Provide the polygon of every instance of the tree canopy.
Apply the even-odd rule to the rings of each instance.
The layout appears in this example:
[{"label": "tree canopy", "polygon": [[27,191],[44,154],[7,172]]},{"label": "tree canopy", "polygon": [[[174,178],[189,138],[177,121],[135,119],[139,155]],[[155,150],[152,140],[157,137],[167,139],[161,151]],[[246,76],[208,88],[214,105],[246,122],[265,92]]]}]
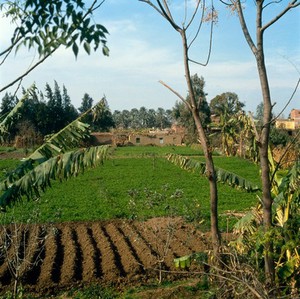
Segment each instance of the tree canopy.
[{"label": "tree canopy", "polygon": [[211,113],[216,115],[218,116],[223,115],[227,115],[231,116],[241,111],[245,104],[241,102],[240,101],[237,94],[233,92],[226,92],[219,95],[218,95],[211,100],[210,103],[210,107]]},{"label": "tree canopy", "polygon": [[85,1],[79,0],[55,0],[51,1],[35,0],[28,0],[24,1],[15,0],[11,1],[5,1],[0,4],[0,13],[5,17],[10,19],[15,28],[8,47],[0,50],[1,65],[3,64],[9,55],[13,52],[17,53],[19,49],[23,47],[30,50],[32,48],[37,49],[39,56],[39,60],[26,71],[14,80],[6,85],[0,88],[0,92],[4,90],[18,82],[40,64],[60,47],[71,48],[77,58],[79,51],[81,45],[84,49],[88,54],[102,46],[103,55],[108,55],[109,51],[106,45],[106,36],[108,32],[104,26],[95,22],[92,17],[95,10],[100,7],[104,1],[100,1],[100,3],[96,0],[92,1],[91,6],[86,6]]}]

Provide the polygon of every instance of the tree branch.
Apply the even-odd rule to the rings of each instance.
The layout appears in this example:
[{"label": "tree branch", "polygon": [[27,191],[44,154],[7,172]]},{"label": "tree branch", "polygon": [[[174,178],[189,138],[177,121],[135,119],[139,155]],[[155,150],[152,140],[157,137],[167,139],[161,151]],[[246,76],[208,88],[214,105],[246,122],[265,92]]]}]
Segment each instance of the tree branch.
[{"label": "tree branch", "polygon": [[[166,0],[162,0],[163,2],[164,9],[169,18],[171,19],[173,23],[175,23],[172,15],[170,9],[169,11],[169,7],[167,3],[166,4]],[[157,0],[158,4],[160,4],[160,2],[161,1]]]},{"label": "tree branch", "polygon": [[191,41],[188,46],[189,49],[197,38],[202,26],[204,17],[205,7],[205,0],[203,0],[203,6],[201,18],[198,28],[194,37]]},{"label": "tree branch", "polygon": [[[211,21],[210,36],[209,49],[207,59],[205,63],[201,63],[196,61],[189,58],[187,59],[190,61],[196,64],[203,66],[207,66],[209,62],[212,50],[213,33],[213,20]],[[191,42],[188,47],[189,48],[192,44]],[[212,6],[212,11],[213,13],[214,9]],[[194,37],[196,38],[199,32],[197,32],[197,35]],[[200,28],[199,26],[199,30],[200,32]],[[202,20],[201,21],[202,23]]]},{"label": "tree branch", "polygon": [[[186,27],[187,30],[189,27],[192,23],[198,11],[198,10],[201,0],[198,0],[196,6],[196,7],[192,16],[187,26]],[[205,7],[205,1],[203,4],[203,10]],[[201,22],[202,24],[203,20],[201,17]]]},{"label": "tree branch", "polygon": [[153,8],[164,18],[166,18],[162,11],[150,1],[148,0],[139,0],[137,1],[143,2],[149,5]]},{"label": "tree branch", "polygon": [[157,0],[157,2],[162,12],[164,17],[168,20],[171,25],[176,31],[180,31],[181,29],[173,20],[172,16],[168,8],[168,7],[165,2],[165,0],[163,0],[164,2],[164,3],[167,7],[167,13],[165,10],[160,1],[161,0]]},{"label": "tree branch", "polygon": [[300,82],[300,77],[297,82],[293,92],[290,98],[287,102],[283,109],[280,112],[277,117],[276,117],[270,122],[274,122],[285,110],[290,103],[293,98],[295,94],[298,89]]},{"label": "tree branch", "polygon": [[262,25],[261,31],[263,32],[265,30],[277,21],[283,16],[290,10],[300,5],[300,1],[299,3],[298,0],[294,0],[288,4],[288,6],[275,17],[269,22],[263,26]]},{"label": "tree branch", "polygon": [[[0,89],[0,93],[1,92],[12,86],[17,82],[21,80],[37,67],[39,65],[42,63],[58,49],[62,44],[63,43],[59,43],[53,50],[41,59],[34,65],[27,70],[26,72],[21,75],[16,79],[11,82],[2,88]],[[86,17],[103,4],[105,0],[102,0],[100,4],[99,5],[95,7],[96,4],[98,0],[94,0],[93,2],[87,10],[83,17],[82,16],[82,21],[85,20]],[[75,27],[74,30],[68,34],[71,35],[76,29]],[[10,52],[12,49],[14,45],[15,47],[15,44],[13,44],[11,49]]]},{"label": "tree branch", "polygon": [[36,64],[31,67],[24,73],[16,79],[11,82],[2,88],[0,89],[0,93],[1,92],[12,86],[17,82],[20,80],[21,80],[26,76],[39,65],[42,63],[58,49],[58,47],[54,49],[42,59],[37,62]]},{"label": "tree branch", "polygon": [[159,80],[159,84],[160,83],[172,92],[182,101],[183,101],[186,106],[191,110],[192,107],[191,106],[180,94],[164,82],[161,80]]},{"label": "tree branch", "polygon": [[235,0],[231,0],[233,4],[234,5],[236,5],[237,10],[239,18],[241,25],[242,30],[245,36],[247,42],[254,55],[256,56],[257,49],[253,41],[248,29],[244,16],[240,0],[238,0],[235,2],[233,2]]}]

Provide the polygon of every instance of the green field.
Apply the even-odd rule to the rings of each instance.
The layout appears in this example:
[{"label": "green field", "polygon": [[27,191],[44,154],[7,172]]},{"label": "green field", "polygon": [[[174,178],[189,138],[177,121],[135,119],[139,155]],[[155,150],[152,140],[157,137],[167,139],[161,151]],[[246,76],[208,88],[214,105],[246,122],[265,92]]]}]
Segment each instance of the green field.
[{"label": "green field", "polygon": [[[114,150],[108,160],[101,166],[86,171],[82,174],[63,183],[53,181],[52,188],[41,194],[40,198],[33,201],[24,200],[13,207],[6,213],[1,215],[3,221],[7,222],[14,221],[27,221],[34,218],[41,222],[81,221],[107,219],[115,218],[140,219],[157,216],[169,216],[180,215],[191,221],[202,222],[202,227],[209,228],[209,187],[206,178],[197,174],[185,171],[167,161],[164,156],[168,151],[203,159],[200,151],[186,147],[122,147]],[[223,184],[219,184],[219,209],[222,230],[227,229],[227,224],[232,225],[235,220],[224,213],[229,210],[243,211],[248,209],[257,202],[257,194],[235,189]],[[215,160],[216,166],[229,170],[259,185],[259,168],[250,162],[234,157],[229,158],[217,156]],[[4,172],[16,165],[17,160],[0,160],[0,169]],[[39,215],[36,219],[34,215]]]}]

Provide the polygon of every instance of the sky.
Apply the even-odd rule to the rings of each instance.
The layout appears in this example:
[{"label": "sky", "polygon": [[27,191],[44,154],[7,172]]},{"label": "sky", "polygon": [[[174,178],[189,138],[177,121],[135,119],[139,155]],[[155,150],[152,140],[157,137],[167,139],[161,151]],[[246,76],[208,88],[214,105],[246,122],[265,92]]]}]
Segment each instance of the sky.
[{"label": "sky", "polygon": [[[82,48],[77,60],[70,49],[61,48],[23,80],[22,86],[26,88],[35,82],[38,88],[43,91],[47,82],[53,87],[55,79],[60,87],[65,86],[73,104],[78,109],[85,92],[93,98],[95,103],[105,95],[111,111],[144,107],[156,109],[160,107],[170,110],[179,99],[159,82],[161,79],[184,97],[187,95],[183,64],[181,39],[179,34],[150,6],[137,0],[106,0],[95,13],[94,20],[106,27],[109,32],[106,43],[110,50],[109,57],[103,56],[101,50],[88,56]],[[215,6],[219,17],[218,22],[214,27],[211,57],[207,66],[191,64],[191,72],[204,78],[207,101],[224,92],[236,92],[241,102],[245,103],[245,110],[254,112],[262,99],[255,59],[244,38],[237,18],[228,9],[216,1]],[[275,114],[280,114],[287,101],[290,99],[300,75],[300,5],[281,19],[265,32],[265,52],[267,68]],[[35,51],[22,50],[15,55],[11,55],[0,67],[0,87],[4,86],[21,74],[39,57]],[[203,63],[207,58],[209,46],[209,24],[203,24],[199,35],[191,50],[191,58]],[[11,35],[12,27],[6,18],[0,18],[0,52],[8,45]],[[255,33],[255,7],[253,1],[245,1],[245,14],[251,34]],[[172,0],[170,7],[175,19],[180,25],[183,21],[185,1]],[[300,109],[300,87],[296,92],[287,109],[282,114],[287,117],[291,109],[296,108]],[[282,3],[268,6],[263,22],[267,22],[280,11]],[[193,8],[194,0],[187,0],[188,7]],[[5,91],[15,93],[16,85]],[[194,27],[188,36],[191,38],[195,32]],[[4,96],[5,92],[1,92],[0,99]]]}]

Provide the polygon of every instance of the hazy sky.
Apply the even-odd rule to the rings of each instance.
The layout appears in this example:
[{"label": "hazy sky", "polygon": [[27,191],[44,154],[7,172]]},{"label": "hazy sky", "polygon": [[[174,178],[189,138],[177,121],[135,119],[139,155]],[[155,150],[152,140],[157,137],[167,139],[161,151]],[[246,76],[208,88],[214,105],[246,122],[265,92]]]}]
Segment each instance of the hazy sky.
[{"label": "hazy sky", "polygon": [[[110,50],[110,57],[103,56],[101,50],[89,56],[82,50],[77,60],[70,50],[61,49],[23,80],[22,86],[28,87],[35,81],[39,89],[43,90],[47,81],[52,86],[55,79],[61,87],[65,85],[75,107],[79,107],[84,93],[90,94],[95,101],[106,95],[111,111],[142,107],[151,108],[172,108],[178,99],[157,81],[162,80],[186,97],[187,92],[183,70],[181,40],[179,34],[155,11],[149,6],[137,0],[107,0],[96,13],[94,19],[106,27],[109,32],[107,44]],[[192,65],[192,72],[204,77],[208,102],[217,95],[228,91],[237,93],[240,100],[246,104],[246,110],[254,111],[262,99],[254,57],[243,37],[237,17],[217,1],[215,7],[219,14],[219,20],[214,29],[212,54],[208,66]],[[277,103],[274,111],[278,113],[290,97],[300,76],[300,6],[295,11],[290,12],[265,33],[265,51],[273,101]],[[4,86],[27,69],[37,56],[34,52],[21,51],[16,57],[12,55],[0,68],[0,87]],[[209,26],[204,24],[199,38],[192,51],[192,58],[201,62],[206,62],[209,39]],[[8,21],[0,18],[0,50],[4,49],[10,38],[10,27]],[[255,17],[254,1],[247,1],[245,5],[246,16],[251,25],[250,31],[254,33]],[[185,1],[172,0],[171,8],[177,21],[181,23],[183,19],[183,5]],[[300,108],[300,90],[298,90],[288,109],[283,115],[287,116],[291,108]],[[280,3],[275,6],[269,6],[265,20],[269,20],[280,8]],[[14,92],[15,88],[11,88],[7,91]],[[187,1],[191,6],[193,1]]]}]

